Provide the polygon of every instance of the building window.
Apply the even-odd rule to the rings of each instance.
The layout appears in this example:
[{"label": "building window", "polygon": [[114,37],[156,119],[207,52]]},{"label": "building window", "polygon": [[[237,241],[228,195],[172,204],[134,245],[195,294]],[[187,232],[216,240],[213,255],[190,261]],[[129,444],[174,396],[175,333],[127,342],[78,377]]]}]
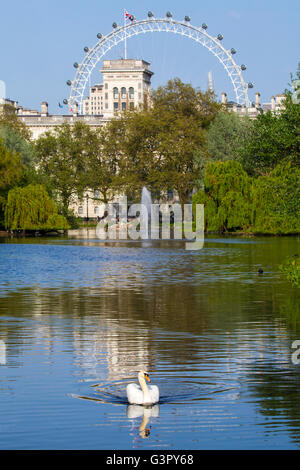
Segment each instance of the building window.
[{"label": "building window", "polygon": [[100,207],[96,206],[94,208],[94,214],[97,215],[99,214],[99,208]]},{"label": "building window", "polygon": [[138,83],[138,89],[141,89],[141,83]]},{"label": "building window", "polygon": [[141,92],[139,92],[138,96],[139,100],[141,100],[142,96]]},{"label": "building window", "polygon": [[125,111],[126,109],[126,102],[122,102],[122,111]]},{"label": "building window", "polygon": [[118,89],[119,88],[115,87],[113,89],[113,95],[114,99],[118,99]]},{"label": "building window", "polygon": [[108,109],[108,103],[105,103],[105,109]]},{"label": "building window", "polygon": [[105,83],[105,89],[108,89],[108,83]]},{"label": "building window", "polygon": [[119,105],[118,102],[114,102],[114,111],[117,111],[119,109]]},{"label": "building window", "polygon": [[78,208],[78,214],[83,214],[83,208],[84,207],[80,206]]},{"label": "building window", "polygon": [[94,197],[95,199],[99,199],[99,192],[100,191],[96,190],[94,192]]},{"label": "building window", "polygon": [[129,89],[129,99],[134,99],[134,89],[135,88],[131,87]]},{"label": "building window", "polygon": [[123,87],[121,89],[121,97],[122,99],[126,99],[126,89],[127,88]]},{"label": "building window", "polygon": [[129,108],[130,110],[134,110],[134,102],[130,102],[129,104]]},{"label": "building window", "polygon": [[169,200],[172,200],[174,197],[173,191],[172,189],[168,189],[167,194]]},{"label": "building window", "polygon": [[106,101],[108,98],[108,93],[106,91],[105,96]]}]

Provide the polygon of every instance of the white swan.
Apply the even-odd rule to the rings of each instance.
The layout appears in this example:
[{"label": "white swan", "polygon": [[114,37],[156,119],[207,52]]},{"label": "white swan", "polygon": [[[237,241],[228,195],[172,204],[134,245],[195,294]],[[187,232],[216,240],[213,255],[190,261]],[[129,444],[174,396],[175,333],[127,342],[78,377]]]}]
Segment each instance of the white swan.
[{"label": "white swan", "polygon": [[143,370],[138,373],[138,378],[140,386],[134,383],[128,384],[126,389],[127,395],[128,400],[130,404],[145,405],[151,405],[159,401],[159,391],[158,386],[154,385],[148,387],[146,383],[145,379],[150,382],[149,374]]}]

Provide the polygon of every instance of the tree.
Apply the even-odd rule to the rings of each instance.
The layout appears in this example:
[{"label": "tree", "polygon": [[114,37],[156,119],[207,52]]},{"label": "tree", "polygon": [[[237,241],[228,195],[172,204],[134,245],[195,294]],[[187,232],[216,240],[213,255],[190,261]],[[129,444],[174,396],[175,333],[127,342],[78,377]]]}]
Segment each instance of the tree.
[{"label": "tree", "polygon": [[221,106],[215,102],[211,92],[202,93],[191,86],[182,82],[177,78],[169,81],[165,87],[159,87],[152,95],[152,104],[151,108],[136,112],[129,112],[115,120],[115,126],[123,129],[122,138],[120,142],[119,180],[122,187],[133,191],[145,185],[156,193],[173,189],[177,191],[181,204],[187,203],[199,176],[199,163],[195,156],[203,145],[205,140],[204,131],[214,119]]},{"label": "tree", "polygon": [[46,231],[57,230],[61,229],[66,230],[69,226],[64,216],[58,214],[56,206],[54,202],[49,196],[45,188],[41,185],[29,185],[23,188],[19,187],[14,188],[9,191],[5,212],[5,225],[7,229],[14,230],[33,230]]},{"label": "tree", "polygon": [[5,104],[2,109],[0,115],[0,128],[8,128],[15,131],[25,140],[29,141],[31,137],[31,133],[27,126],[21,121],[16,113],[16,109],[11,105]]},{"label": "tree", "polygon": [[122,151],[121,144],[124,136],[122,120],[112,120],[104,127],[94,132],[92,136],[91,148],[88,155],[88,159],[86,167],[86,184],[89,189],[100,192],[98,199],[104,203],[108,203],[112,199],[114,194],[119,188],[119,182],[117,181],[117,177],[119,165],[120,153]]},{"label": "tree", "polygon": [[32,166],[34,162],[34,147],[33,143],[27,140],[15,129],[11,127],[7,126],[0,126],[0,139],[2,139],[7,149],[12,151],[21,155],[22,163],[28,168]]},{"label": "tree", "polygon": [[242,158],[243,164],[248,173],[256,176],[269,174],[278,164],[291,162],[293,166],[300,166],[300,105],[293,103],[291,94],[287,93],[282,109],[276,114],[269,111],[266,114],[262,113],[253,121],[253,135],[245,147]]},{"label": "tree", "polygon": [[108,135],[106,148],[110,150],[110,158],[117,162],[118,170],[115,179],[115,184],[127,195],[130,200],[140,200],[142,186],[149,186],[152,192],[156,193],[160,193],[160,155],[158,151],[159,135],[159,124],[152,114],[151,110],[132,111],[128,112],[113,120],[108,124],[107,129]]},{"label": "tree", "polygon": [[217,115],[215,119],[208,128],[207,135],[207,142],[205,148],[210,158],[215,161],[234,160],[240,161],[242,157],[244,145],[245,146],[252,134],[253,123],[248,116],[240,117],[234,112],[221,111]]},{"label": "tree", "polygon": [[38,165],[42,175],[48,177],[54,192],[57,194],[57,201],[62,205],[62,214],[67,218],[69,206],[74,196],[80,194],[87,187],[86,170],[90,156],[94,151],[95,134],[91,128],[83,123],[78,122],[72,127],[66,123],[56,127],[54,133],[47,132],[38,139],[35,146]]},{"label": "tree", "polygon": [[229,160],[224,162],[212,162],[208,163],[205,170],[204,185],[204,191],[200,190],[193,198],[193,204],[204,204],[205,222],[205,227],[206,231],[215,231],[222,232],[247,228],[251,222],[251,181],[239,162]]},{"label": "tree", "polygon": [[256,178],[253,182],[253,231],[256,233],[277,234],[300,233],[300,169],[288,164],[279,165],[267,176],[263,176]]},{"label": "tree", "polygon": [[159,181],[163,189],[171,188],[176,190],[182,205],[188,201],[199,175],[199,160],[195,157],[204,146],[205,140],[205,131],[213,121],[220,109],[220,105],[214,100],[214,95],[209,91],[204,93],[188,84],[183,84],[179,78],[169,81],[165,87],[160,87],[154,92],[152,97],[153,105],[152,112],[160,130],[158,136],[158,152],[160,156],[160,164]]},{"label": "tree", "polygon": [[4,226],[4,211],[6,203],[9,190],[18,184],[21,180],[23,176],[23,169],[24,169],[20,155],[6,148],[2,140],[0,138],[0,226]]}]

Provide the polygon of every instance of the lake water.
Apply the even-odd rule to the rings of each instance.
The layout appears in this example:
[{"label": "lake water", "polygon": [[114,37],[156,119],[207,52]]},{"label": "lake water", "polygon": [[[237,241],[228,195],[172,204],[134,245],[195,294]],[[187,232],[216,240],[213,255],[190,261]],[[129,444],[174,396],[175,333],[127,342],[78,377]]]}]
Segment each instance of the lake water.
[{"label": "lake water", "polygon": [[[204,248],[199,251],[186,251],[182,242],[139,242],[104,243],[97,240],[91,229],[72,233],[68,238],[3,239],[0,244],[0,449],[300,449],[300,366],[292,362],[292,342],[300,339],[299,289],[294,288],[279,271],[278,265],[288,256],[299,252],[299,237],[237,238],[206,238]],[[161,399],[160,404],[150,409],[127,405],[125,391],[128,382],[137,382],[137,372],[142,368],[149,372],[152,383],[160,387]],[[265,272],[259,276],[258,268]]]}]

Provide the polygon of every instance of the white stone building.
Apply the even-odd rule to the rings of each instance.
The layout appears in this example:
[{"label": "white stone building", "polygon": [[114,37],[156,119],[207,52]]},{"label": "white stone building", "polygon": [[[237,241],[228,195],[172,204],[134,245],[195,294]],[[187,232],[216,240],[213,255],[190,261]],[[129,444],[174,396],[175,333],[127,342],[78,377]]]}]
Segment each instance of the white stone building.
[{"label": "white stone building", "polygon": [[272,96],[270,102],[261,104],[260,97],[260,93],[256,91],[255,98],[255,102],[251,106],[246,108],[245,105],[239,105],[232,101],[227,101],[227,94],[224,92],[222,92],[221,99],[221,103],[225,105],[230,109],[235,112],[240,116],[248,115],[252,119],[256,118],[260,112],[267,113],[269,110],[273,113],[277,113],[284,107],[283,102],[285,98],[285,94],[277,94],[276,97]]},{"label": "white stone building", "polygon": [[83,115],[103,115],[104,118],[111,118],[116,113],[120,111],[136,109],[147,102],[148,103],[150,98],[151,80],[153,73],[150,69],[150,64],[144,60],[124,59],[118,60],[104,60],[102,70],[103,84],[90,87],[90,94],[83,102]]}]

